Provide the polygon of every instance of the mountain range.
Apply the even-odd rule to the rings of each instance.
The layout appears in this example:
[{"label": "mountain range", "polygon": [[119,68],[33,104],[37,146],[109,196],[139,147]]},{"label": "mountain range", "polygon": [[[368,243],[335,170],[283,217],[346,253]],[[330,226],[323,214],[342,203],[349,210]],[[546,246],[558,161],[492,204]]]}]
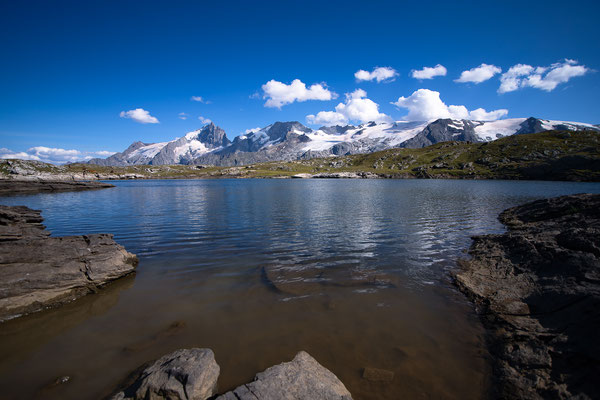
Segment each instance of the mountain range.
[{"label": "mountain range", "polygon": [[104,159],[94,158],[87,163],[107,166],[121,166],[147,164],[154,165],[170,165],[174,164],[230,166],[243,165],[269,161],[290,161],[321,157],[368,153],[393,148],[419,148],[446,141],[487,142],[510,135],[536,133],[548,130],[591,130],[600,131],[599,126],[583,123],[547,120],[531,117],[486,121],[443,119],[427,122],[413,122],[367,123],[356,126],[351,125],[323,127],[313,130],[296,121],[290,122],[276,122],[261,129],[255,129],[230,141],[227,137],[225,131],[211,122],[200,129],[168,142],[152,143],[134,142],[124,151]]}]

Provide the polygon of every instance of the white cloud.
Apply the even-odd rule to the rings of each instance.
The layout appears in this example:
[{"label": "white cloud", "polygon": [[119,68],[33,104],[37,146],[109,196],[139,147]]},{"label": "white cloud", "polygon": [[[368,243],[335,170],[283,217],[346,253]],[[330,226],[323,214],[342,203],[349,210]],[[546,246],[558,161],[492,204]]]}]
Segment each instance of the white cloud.
[{"label": "white cloud", "polygon": [[189,115],[183,112],[182,112],[178,114],[178,118],[184,120],[186,120],[187,119]]},{"label": "white cloud", "polygon": [[548,67],[535,67],[524,64],[518,64],[513,66],[505,73],[500,78],[501,84],[497,92],[504,93],[514,91],[526,87],[531,87],[550,92],[556,88],[559,84],[568,82],[571,78],[585,75],[591,70],[583,65],[579,65],[576,60],[566,59],[562,62],[555,63]]},{"label": "white cloud", "polygon": [[378,83],[384,81],[390,82],[394,80],[395,77],[399,75],[396,70],[390,67],[377,67],[371,72],[361,70],[357,71],[354,75],[357,81],[371,81],[376,80]]},{"label": "white cloud", "polygon": [[345,125],[349,122],[346,116],[340,113],[333,111],[320,111],[316,116],[312,114],[306,117],[308,123],[318,125],[332,126],[337,125]]},{"label": "white cloud", "polygon": [[158,119],[152,116],[151,116],[149,112],[141,108],[136,109],[127,111],[121,111],[120,116],[122,118],[128,118],[140,123],[146,124],[147,123],[156,124],[154,123],[159,123]]},{"label": "white cloud", "polygon": [[420,89],[412,93],[410,97],[400,97],[397,102],[391,103],[400,108],[405,108],[409,110],[408,115],[402,119],[413,121],[427,121],[442,118],[462,119],[483,120],[496,120],[508,114],[508,110],[501,109],[488,112],[481,108],[471,111],[462,105],[447,105],[441,100],[439,92],[426,89]]},{"label": "white cloud", "polygon": [[206,118],[202,116],[199,116],[198,118],[201,122],[203,124],[209,124],[213,121],[210,119]]},{"label": "white cloud", "polygon": [[367,94],[363,89],[358,89],[351,93],[346,93],[346,99],[344,103],[340,103],[335,107],[335,111],[322,111],[314,115],[306,115],[307,122],[311,124],[326,125],[339,125],[346,124],[351,121],[355,121],[363,123],[371,121],[382,122],[391,121],[391,118],[387,115],[379,112],[379,105],[371,100],[367,98]]},{"label": "white cloud", "polygon": [[296,78],[290,85],[275,80],[271,80],[262,86],[263,93],[263,98],[266,99],[265,107],[270,107],[281,108],[283,105],[290,104],[296,101],[301,102],[309,100],[320,100],[325,101],[337,98],[337,94],[328,90],[325,84],[314,84],[307,88],[305,83]]},{"label": "white cloud", "polygon": [[442,64],[438,64],[434,67],[425,67],[420,70],[412,70],[411,75],[413,78],[422,80],[425,79],[432,79],[437,76],[444,76],[447,74],[447,70]]},{"label": "white cloud", "polygon": [[199,102],[205,104],[211,104],[211,101],[206,100],[201,96],[193,96],[189,99],[192,101]]},{"label": "white cloud", "polygon": [[107,151],[83,152],[73,149],[69,150],[58,148],[51,148],[43,146],[37,146],[28,149],[27,151],[21,152],[15,152],[5,148],[0,148],[0,159],[16,159],[42,161],[47,163],[62,164],[69,162],[85,161],[97,157],[108,157],[116,152]]},{"label": "white cloud", "polygon": [[462,72],[459,78],[455,80],[455,82],[464,83],[471,82],[477,84],[488,80],[494,76],[502,71],[499,67],[483,63],[479,66]]}]

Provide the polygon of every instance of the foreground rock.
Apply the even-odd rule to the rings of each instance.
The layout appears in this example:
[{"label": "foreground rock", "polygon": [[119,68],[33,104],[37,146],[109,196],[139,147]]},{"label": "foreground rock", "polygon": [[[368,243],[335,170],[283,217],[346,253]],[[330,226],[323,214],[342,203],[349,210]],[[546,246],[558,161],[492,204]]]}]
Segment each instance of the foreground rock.
[{"label": "foreground rock", "polygon": [[76,181],[40,180],[14,180],[0,179],[0,195],[29,194],[44,192],[53,192],[78,191],[96,189],[110,188],[115,186],[110,184],[96,181]]},{"label": "foreground rock", "polygon": [[[215,396],[220,369],[215,360],[213,352],[209,349],[200,349],[195,348],[178,350],[161,358],[145,367],[140,368],[141,372],[133,374],[133,379],[125,385],[126,389],[111,397],[111,400],[206,400]],[[322,366],[306,352],[300,351],[292,361],[271,367],[255,376],[254,381],[241,386],[215,398],[218,400],[351,400],[352,396],[340,380],[331,372]]]},{"label": "foreground rock", "polygon": [[269,400],[274,399],[317,400],[321,399],[334,400],[351,400],[351,394],[337,377],[331,372],[322,366],[306,352],[300,351],[292,361],[273,366],[262,372],[257,374],[254,381],[239,387],[218,397],[217,400]]},{"label": "foreground rock", "polygon": [[506,210],[500,216],[500,220],[509,228],[506,234],[475,237],[469,252],[472,258],[461,262],[462,270],[455,275],[456,283],[476,303],[484,321],[491,332],[491,351],[494,356],[500,398],[600,398],[600,387],[596,382],[600,372],[600,271],[600,195],[572,195],[538,201]]},{"label": "foreground rock", "polygon": [[138,262],[137,258],[115,242],[111,234],[96,234],[79,236],[51,237],[42,224],[43,219],[38,211],[23,207],[0,206],[0,321],[2,321],[71,301],[86,294],[91,293],[111,281],[133,272]]},{"label": "foreground rock", "polygon": [[212,350],[194,348],[178,350],[162,357],[143,370],[131,385],[111,398],[114,400],[135,399],[203,400],[215,395],[217,387],[217,382],[220,371],[219,367],[215,360]]}]

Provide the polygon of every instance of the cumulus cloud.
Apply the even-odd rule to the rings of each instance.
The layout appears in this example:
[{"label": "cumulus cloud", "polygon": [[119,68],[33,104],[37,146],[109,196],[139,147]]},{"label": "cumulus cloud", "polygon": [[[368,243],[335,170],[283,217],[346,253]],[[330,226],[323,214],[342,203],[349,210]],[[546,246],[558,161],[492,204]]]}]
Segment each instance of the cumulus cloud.
[{"label": "cumulus cloud", "polygon": [[346,98],[344,103],[340,103],[335,107],[335,111],[322,111],[316,114],[307,115],[306,119],[308,123],[331,126],[332,125],[341,125],[346,124],[351,121],[355,121],[363,123],[371,121],[380,122],[392,121],[388,115],[379,112],[379,105],[371,100],[367,98],[367,93],[361,89],[357,89],[351,93],[346,93]]},{"label": "cumulus cloud", "polygon": [[432,79],[437,76],[444,76],[447,74],[447,70],[442,64],[438,64],[434,67],[425,67],[420,70],[412,70],[411,75],[413,78],[422,80],[425,79]]},{"label": "cumulus cloud", "polygon": [[211,101],[206,100],[201,96],[193,96],[189,99],[192,101],[199,102],[205,104],[211,104]]},{"label": "cumulus cloud", "polygon": [[501,84],[497,92],[504,93],[514,91],[526,87],[531,87],[550,92],[556,88],[559,84],[568,82],[571,78],[585,75],[591,70],[583,65],[578,65],[577,61],[569,59],[565,59],[564,61],[552,64],[548,67],[535,67],[525,64],[518,64],[513,66],[505,73],[500,78]]},{"label": "cumulus cloud", "polygon": [[95,151],[97,152],[89,153],[99,157],[108,157],[116,153],[112,151]]},{"label": "cumulus cloud", "polygon": [[354,75],[357,81],[371,81],[375,80],[379,83],[383,81],[389,82],[393,81],[395,77],[399,75],[397,71],[390,67],[377,67],[371,72],[361,70],[357,71]]},{"label": "cumulus cloud", "polygon": [[105,151],[85,152],[72,149],[70,150],[58,148],[53,148],[42,146],[36,146],[22,152],[15,152],[5,148],[0,148],[0,159],[16,159],[42,161],[43,162],[57,164],[62,164],[69,162],[85,161],[97,157],[108,157],[116,152]]},{"label": "cumulus cloud", "polygon": [[477,84],[483,82],[490,79],[495,75],[502,72],[501,68],[494,65],[490,65],[483,63],[479,66],[462,72],[459,78],[454,82],[465,83],[471,82]]},{"label": "cumulus cloud", "polygon": [[341,125],[346,125],[348,122],[348,118],[344,115],[335,111],[322,111],[316,114],[307,115],[306,119],[309,124],[322,125],[328,126]]},{"label": "cumulus cloud", "polygon": [[198,118],[201,122],[203,124],[209,124],[213,121],[210,119],[206,118],[202,116],[199,116]]},{"label": "cumulus cloud", "polygon": [[482,108],[470,111],[464,105],[447,105],[441,100],[439,92],[426,89],[420,89],[412,93],[410,97],[400,97],[397,102],[391,103],[400,108],[406,108],[410,112],[402,119],[413,121],[427,121],[442,118],[462,119],[483,120],[496,120],[508,114],[508,110],[501,109],[488,112]]},{"label": "cumulus cloud", "polygon": [[152,116],[151,116],[149,112],[141,108],[136,109],[127,111],[120,111],[120,118],[128,118],[140,123],[146,124],[147,123],[156,124],[154,123],[159,123],[158,119]]},{"label": "cumulus cloud", "polygon": [[329,90],[324,83],[318,84],[314,84],[307,88],[305,83],[298,79],[294,79],[290,85],[274,80],[271,80],[262,86],[263,94],[263,99],[267,99],[264,107],[269,107],[280,108],[284,105],[290,104],[296,101],[301,102],[309,100],[319,100],[323,101],[330,100],[337,98],[337,94]]},{"label": "cumulus cloud", "polygon": [[183,112],[182,112],[178,114],[178,118],[184,120],[186,120],[187,119],[189,115]]}]

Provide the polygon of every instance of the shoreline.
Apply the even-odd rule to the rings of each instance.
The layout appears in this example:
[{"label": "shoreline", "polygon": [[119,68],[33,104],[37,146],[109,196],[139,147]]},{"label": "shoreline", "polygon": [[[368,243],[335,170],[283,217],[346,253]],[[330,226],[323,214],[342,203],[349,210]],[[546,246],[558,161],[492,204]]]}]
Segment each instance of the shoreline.
[{"label": "shoreline", "polygon": [[459,260],[458,267],[452,274],[456,285],[473,303],[487,331],[488,347],[493,357],[496,395],[501,398],[596,398],[600,392],[594,384],[594,377],[600,373],[600,349],[594,333],[600,328],[600,211],[600,195],[580,194],[540,200],[505,210],[498,218],[509,229],[503,234],[475,236],[469,251],[470,259]]},{"label": "shoreline", "polygon": [[49,192],[57,192],[78,191],[104,189],[114,187],[114,185],[108,183],[97,181],[53,180],[16,180],[0,179],[0,196],[5,196],[25,194],[33,194]]},{"label": "shoreline", "polygon": [[94,293],[110,282],[133,273],[138,263],[138,258],[113,240],[113,235],[104,233],[74,236],[53,237],[43,224],[43,218],[40,211],[23,206],[0,206],[0,323],[49,308],[62,305],[90,293]]}]

